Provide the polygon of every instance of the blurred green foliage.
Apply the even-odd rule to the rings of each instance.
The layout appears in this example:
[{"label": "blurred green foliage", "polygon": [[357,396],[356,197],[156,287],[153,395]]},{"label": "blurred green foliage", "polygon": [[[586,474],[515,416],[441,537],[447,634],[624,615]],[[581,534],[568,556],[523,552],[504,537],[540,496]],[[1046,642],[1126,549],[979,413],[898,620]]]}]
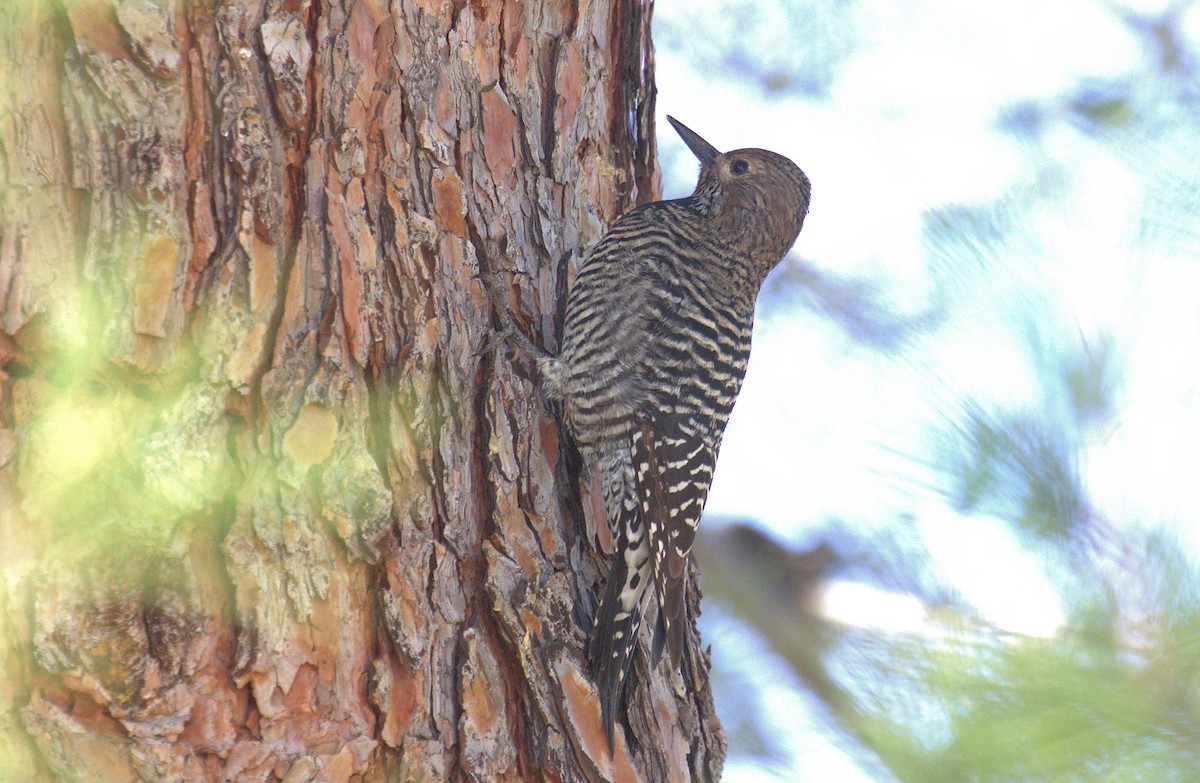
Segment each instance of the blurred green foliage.
[{"label": "blurred green foliage", "polygon": [[63,283],[50,311],[40,318],[39,350],[8,371],[18,376],[18,483],[23,511],[52,538],[73,537],[95,532],[110,536],[120,531],[138,538],[165,539],[175,521],[225,499],[233,487],[224,428],[212,424],[224,421],[225,389],[202,381],[186,350],[180,353],[177,366],[149,375],[112,358],[108,335],[119,312],[108,307],[86,283],[74,286]]}]

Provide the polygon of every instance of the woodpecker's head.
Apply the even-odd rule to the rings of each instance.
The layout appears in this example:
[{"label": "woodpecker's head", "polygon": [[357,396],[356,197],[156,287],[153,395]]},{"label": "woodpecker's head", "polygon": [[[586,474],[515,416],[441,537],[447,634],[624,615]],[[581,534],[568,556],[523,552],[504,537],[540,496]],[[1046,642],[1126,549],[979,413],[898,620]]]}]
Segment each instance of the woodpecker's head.
[{"label": "woodpecker's head", "polygon": [[771,268],[778,263],[797,238],[809,209],[811,186],[809,179],[797,165],[784,156],[763,149],[749,148],[722,153],[694,132],[668,115],[668,120],[701,163],[700,177],[693,197],[707,206],[712,216],[732,238],[756,255],[768,256]]}]

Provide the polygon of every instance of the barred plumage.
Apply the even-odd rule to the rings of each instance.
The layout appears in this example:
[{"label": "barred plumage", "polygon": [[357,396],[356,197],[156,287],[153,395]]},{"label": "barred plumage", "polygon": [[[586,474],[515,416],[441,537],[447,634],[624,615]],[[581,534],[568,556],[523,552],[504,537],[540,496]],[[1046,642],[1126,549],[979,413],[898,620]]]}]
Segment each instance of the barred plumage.
[{"label": "barred plumage", "polygon": [[766,274],[779,262],[798,236],[808,209],[811,187],[805,174],[787,158],[765,150],[743,149],[722,154],[676,120],[668,118],[703,165],[696,191],[689,198],[645,204],[621,218],[589,254],[569,294],[561,354],[538,361],[547,393],[563,402],[567,423],[585,458],[599,470],[605,509],[616,552],[590,641],[589,653],[610,744],[641,622],[653,588],[660,609],[655,658],[664,644],[678,670],[687,622],[684,599],[688,557],[707,494],[726,423],[742,383],[750,351],[755,299]]}]

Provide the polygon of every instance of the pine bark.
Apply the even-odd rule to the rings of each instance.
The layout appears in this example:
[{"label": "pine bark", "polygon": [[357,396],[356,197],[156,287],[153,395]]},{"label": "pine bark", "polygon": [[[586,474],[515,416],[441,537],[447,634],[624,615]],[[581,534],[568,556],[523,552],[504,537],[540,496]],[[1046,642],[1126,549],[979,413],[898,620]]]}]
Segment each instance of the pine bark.
[{"label": "pine bark", "polygon": [[687,681],[639,656],[627,724],[610,759],[582,652],[606,557],[591,541],[600,529],[583,469],[521,356],[485,350],[495,333],[491,292],[537,342],[555,348],[566,292],[586,250],[619,214],[657,196],[650,2],[343,0],[21,0],[0,5],[0,673],[0,778],[36,781],[437,781],[716,780],[725,743],[712,709],[703,654]]}]

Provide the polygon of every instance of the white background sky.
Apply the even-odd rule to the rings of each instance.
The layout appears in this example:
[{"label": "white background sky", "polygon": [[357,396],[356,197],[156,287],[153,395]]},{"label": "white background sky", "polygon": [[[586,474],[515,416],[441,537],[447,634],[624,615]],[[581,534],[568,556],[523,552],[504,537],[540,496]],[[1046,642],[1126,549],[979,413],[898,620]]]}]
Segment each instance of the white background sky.
[{"label": "white background sky", "polygon": [[[1161,241],[1146,238],[1147,202],[1156,177],[1164,168],[1189,167],[1192,181],[1200,180],[1200,142],[1115,145],[1091,138],[1061,117],[1048,119],[1040,151],[998,126],[1005,110],[1019,103],[1054,102],[1090,79],[1136,79],[1149,68],[1146,45],[1118,18],[1114,8],[1155,16],[1167,7],[1161,2],[1108,3],[1097,0],[978,2],[866,0],[851,5],[849,35],[854,47],[837,68],[827,97],[772,93],[698,66],[685,47],[658,42],[657,73],[660,143],[668,197],[686,195],[695,182],[696,164],[664,120],[671,113],[722,150],[751,145],[772,149],[793,158],[813,180],[813,206],[797,246],[798,255],[825,273],[871,283],[889,309],[915,315],[937,305],[921,224],[927,209],[961,204],[986,207],[1013,198],[1023,237],[998,263],[962,276],[940,326],[891,355],[861,346],[825,317],[797,306],[760,308],[750,371],[725,439],[707,514],[754,519],[785,540],[806,540],[834,518],[862,526],[886,525],[901,513],[913,513],[943,571],[988,618],[1011,630],[1050,634],[1062,617],[1057,597],[1038,564],[998,521],[956,514],[939,489],[948,483],[934,468],[936,433],[960,415],[964,399],[988,405],[1038,405],[1045,397],[1025,334],[1031,320],[1064,351],[1112,337],[1120,374],[1113,420],[1088,433],[1079,468],[1088,496],[1113,524],[1166,525],[1191,547],[1200,548],[1200,362],[1195,361],[1200,340],[1200,232],[1195,223]],[[837,750],[805,748],[792,753],[791,768],[769,771],[755,763],[731,760],[725,779],[733,783],[811,775],[816,779],[866,780]],[[727,3],[658,0],[658,26],[699,30],[711,18],[714,36],[728,33]],[[762,2],[764,41],[748,44],[768,62],[787,57],[771,48],[808,45],[770,32],[789,29],[782,6]],[[779,729],[794,737],[811,736],[810,718],[793,709]],[[1200,4],[1194,4],[1182,21],[1193,47],[1200,47]],[[804,697],[784,688],[774,698],[794,701]],[[1044,180],[1048,167],[1060,175],[1049,187]]]}]

